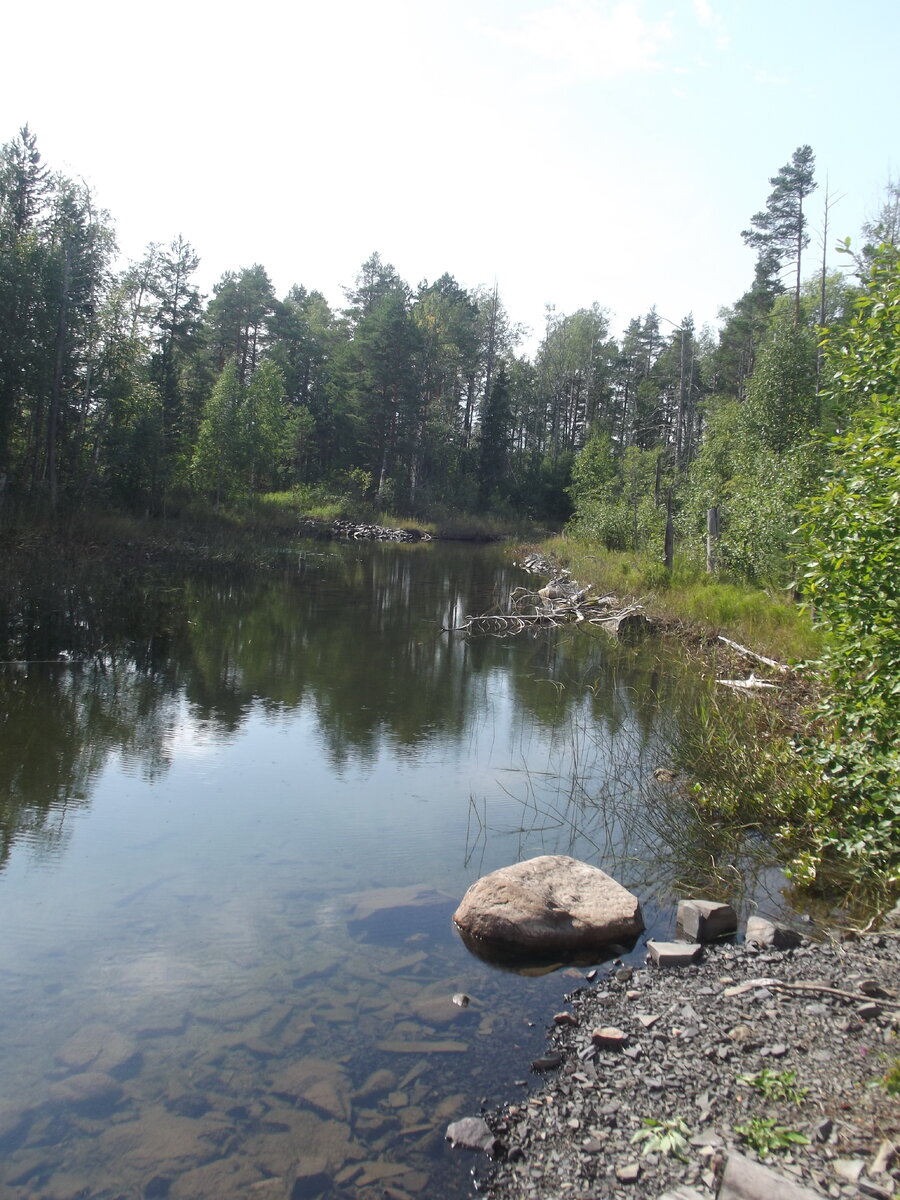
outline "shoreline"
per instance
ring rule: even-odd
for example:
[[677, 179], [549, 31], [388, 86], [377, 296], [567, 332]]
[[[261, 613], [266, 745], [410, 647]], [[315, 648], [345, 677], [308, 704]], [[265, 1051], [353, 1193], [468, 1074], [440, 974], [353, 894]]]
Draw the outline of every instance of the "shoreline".
[[[547, 1198], [656, 1200], [674, 1188], [693, 1188], [704, 1200], [716, 1193], [724, 1165], [735, 1153], [760, 1161], [794, 1183], [835, 1200], [860, 1196], [891, 1200], [900, 1181], [900, 1169], [878, 1170], [884, 1144], [900, 1145], [900, 1099], [884, 1087], [884, 1075], [897, 1064], [897, 1029], [900, 1024], [900, 934], [889, 930], [877, 935], [846, 934], [784, 951], [761, 950], [752, 943], [705, 946], [698, 966], [612, 968], [568, 995], [565, 1013], [557, 1014], [547, 1034], [549, 1054], [562, 1060], [541, 1088], [486, 1115], [499, 1154], [478, 1192], [492, 1200], [543, 1200]], [[774, 978], [784, 983], [811, 983], [856, 994], [849, 1000], [821, 990], [793, 990], [761, 985], [733, 993], [748, 981]], [[598, 1027], [617, 1027], [626, 1037], [619, 1048], [599, 1048], [591, 1033]], [[680, 1158], [654, 1145], [653, 1134], [678, 1132]], [[758, 1153], [766, 1138], [785, 1141], [766, 1155]], [[787, 1140], [787, 1130], [809, 1141]]]

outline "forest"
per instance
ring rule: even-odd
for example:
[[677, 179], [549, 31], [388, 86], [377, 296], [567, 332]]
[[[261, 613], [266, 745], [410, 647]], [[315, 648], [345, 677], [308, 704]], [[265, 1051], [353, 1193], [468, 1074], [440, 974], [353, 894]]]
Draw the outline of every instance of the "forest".
[[[149, 246], [142, 260], [117, 271], [114, 223], [83, 184], [51, 171], [42, 161], [34, 134], [25, 128], [0, 151], [0, 462], [6, 470], [6, 507], [24, 514], [82, 505], [105, 505], [150, 515], [176, 511], [192, 498], [218, 503], [272, 491], [342, 495], [384, 510], [426, 517], [450, 511], [529, 517], [558, 527], [568, 519], [610, 549], [663, 549], [666, 526], [683, 554], [702, 552], [709, 509], [717, 509], [719, 568], [756, 580], [790, 576], [789, 540], [799, 498], [813, 492], [823, 464], [809, 448], [812, 433], [835, 431], [843, 416], [826, 396], [820, 330], [839, 330], [850, 318], [862, 281], [806, 263], [815, 162], [810, 147], [801, 147], [771, 181], [772, 193], [741, 236], [758, 251], [755, 275], [746, 293], [724, 310], [721, 333], [696, 329], [689, 314], [675, 323], [653, 311], [631, 319], [621, 337], [612, 336], [608, 312], [598, 303], [570, 314], [547, 310], [545, 331], [532, 360], [516, 352], [524, 332], [511, 321], [497, 288], [465, 290], [450, 273], [412, 287], [376, 252], [361, 266], [344, 308], [334, 311], [320, 292], [298, 283], [280, 300], [260, 263], [226, 272], [205, 298], [194, 283], [199, 257], [185, 237]], [[890, 185], [881, 218], [863, 231], [866, 246], [895, 241], [900, 212], [900, 188]]]
[[566, 315], [548, 306], [542, 339], [532, 357], [520, 352], [525, 332], [512, 321], [497, 288], [467, 290], [450, 274], [411, 286], [376, 252], [363, 263], [339, 310], [316, 290], [298, 282], [279, 300], [262, 264], [228, 270], [205, 297], [195, 284], [200, 258], [185, 237], [149, 245], [141, 260], [119, 267], [113, 221], [84, 183], [50, 170], [27, 126], [0, 149], [0, 521], [8, 530], [55, 520], [61, 513], [125, 511], [140, 517], [175, 517], [199, 504], [211, 509], [274, 493], [288, 494], [301, 512], [336, 496], [347, 511], [381, 511], [432, 520], [454, 513], [489, 514], [504, 522], [526, 517], [608, 550], [644, 555], [665, 575], [678, 560], [710, 575], [791, 589], [806, 599], [828, 638], [818, 674], [827, 684], [798, 759], [779, 787], [783, 812], [793, 826], [819, 830], [808, 859], [812, 871], [824, 847], [871, 863], [896, 880], [900, 756], [894, 738], [900, 715], [900, 254], [900, 183], [887, 184], [882, 211], [851, 240], [840, 241], [847, 269], [828, 271], [830, 196], [818, 197], [813, 150], [804, 144], [768, 181], [769, 194], [738, 235], [756, 252], [755, 271], [744, 294], [722, 309], [719, 332], [650, 312], [631, 319], [619, 337], [600, 302]]

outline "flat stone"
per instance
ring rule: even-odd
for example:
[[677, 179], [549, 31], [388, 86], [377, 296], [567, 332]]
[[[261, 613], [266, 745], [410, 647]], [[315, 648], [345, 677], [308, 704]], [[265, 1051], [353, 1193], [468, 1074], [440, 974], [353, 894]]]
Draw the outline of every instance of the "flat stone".
[[832, 1165], [835, 1173], [842, 1179], [851, 1184], [856, 1185], [865, 1167], [865, 1162], [861, 1159], [840, 1158], [835, 1160]]
[[641, 1164], [637, 1162], [633, 1162], [616, 1168], [615, 1173], [618, 1180], [622, 1183], [635, 1183], [639, 1179], [641, 1172]]
[[406, 909], [424, 908], [447, 903], [450, 897], [427, 885], [410, 885], [412, 886], [381, 888], [359, 893], [353, 897], [354, 905], [349, 918], [354, 922], [365, 922], [382, 917], [389, 912]]
[[487, 1124], [482, 1118], [467, 1117], [448, 1125], [445, 1137], [453, 1146], [478, 1151], [491, 1152], [495, 1141], [494, 1135]]
[[702, 900], [684, 900], [679, 903], [677, 911], [677, 926], [690, 941], [704, 942], [737, 933], [737, 915], [732, 905]]
[[290, 1193], [290, 1200], [304, 1200], [308, 1197], [316, 1197], [332, 1184], [328, 1161], [322, 1156], [310, 1156], [299, 1161], [294, 1171], [294, 1178]]
[[651, 1028], [660, 1018], [660, 1014], [655, 1014], [640, 1013], [635, 1014], [637, 1021], [645, 1028]]
[[793, 930], [785, 926], [778, 925], [773, 922], [758, 916], [753, 916], [748, 919], [745, 934], [746, 941], [761, 947], [769, 947], [781, 950], [799, 947], [802, 941], [801, 936]]
[[419, 1054], [440, 1053], [465, 1053], [469, 1048], [467, 1043], [451, 1040], [430, 1041], [424, 1040], [413, 1040], [409, 1041], [390, 1039], [377, 1042], [376, 1049], [386, 1053], [415, 1053]]
[[646, 944], [652, 962], [659, 967], [672, 967], [689, 965], [698, 961], [703, 951], [702, 944], [696, 943], [663, 942], [651, 940]]
[[893, 1163], [896, 1156], [896, 1147], [893, 1142], [885, 1140], [880, 1144], [879, 1149], [870, 1167], [869, 1174], [874, 1175], [886, 1173], [890, 1168]]
[[351, 1091], [345, 1072], [335, 1063], [315, 1058], [306, 1058], [284, 1068], [271, 1083], [273, 1092], [285, 1096], [341, 1121], [349, 1121], [351, 1112]]
[[553, 1023], [558, 1026], [577, 1026], [578, 1022], [576, 1017], [570, 1012], [565, 1011], [554, 1014]]
[[509, 944], [533, 951], [595, 947], [636, 937], [644, 927], [638, 899], [600, 869], [564, 855], [545, 855], [500, 869], [480, 879], [468, 889], [453, 918], [461, 932], [476, 939]]
[[69, 1039], [56, 1054], [56, 1061], [73, 1070], [84, 1071], [88, 1068], [95, 1072], [107, 1073], [123, 1070], [135, 1057], [138, 1050], [132, 1041], [111, 1027], [96, 1023], [84, 1027]]
[[774, 1170], [751, 1160], [736, 1152], [731, 1152], [726, 1162], [717, 1200], [821, 1200], [821, 1194], [791, 1180]]
[[107, 1074], [100, 1072], [85, 1072], [72, 1075], [49, 1086], [50, 1099], [55, 1102], [76, 1105], [106, 1104], [115, 1103], [122, 1097], [122, 1087]]

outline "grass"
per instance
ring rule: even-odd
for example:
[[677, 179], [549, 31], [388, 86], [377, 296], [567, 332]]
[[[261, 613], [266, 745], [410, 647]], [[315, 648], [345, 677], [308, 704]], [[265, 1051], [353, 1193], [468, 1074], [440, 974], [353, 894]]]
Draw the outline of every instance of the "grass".
[[686, 623], [714, 634], [721, 633], [753, 649], [781, 661], [798, 662], [816, 658], [822, 647], [821, 637], [813, 627], [808, 613], [786, 591], [713, 577], [676, 559], [674, 570], [669, 574], [659, 561], [631, 553], [611, 551], [562, 535], [541, 542], [540, 551], [569, 569], [582, 585], [591, 584], [601, 591], [614, 593], [624, 600], [638, 600], [665, 621]]

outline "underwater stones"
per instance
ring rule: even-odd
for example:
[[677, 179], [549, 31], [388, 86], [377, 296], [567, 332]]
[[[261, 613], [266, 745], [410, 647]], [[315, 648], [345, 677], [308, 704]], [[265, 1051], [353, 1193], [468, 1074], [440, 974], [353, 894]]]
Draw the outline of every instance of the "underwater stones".
[[451, 898], [426, 885], [412, 885], [404, 887], [379, 888], [360, 893], [353, 897], [354, 906], [350, 914], [351, 924], [376, 922], [388, 914], [408, 909], [426, 908], [447, 903]]
[[75, 1074], [51, 1084], [49, 1088], [50, 1101], [81, 1107], [105, 1106], [117, 1103], [122, 1095], [122, 1087], [106, 1073], [93, 1071]]
[[85, 1026], [66, 1041], [55, 1056], [58, 1063], [74, 1071], [85, 1071], [90, 1067], [92, 1071], [110, 1074], [127, 1071], [136, 1059], [138, 1053], [135, 1044], [128, 1038], [110, 1027], [95, 1023]]
[[351, 1091], [346, 1075], [341, 1067], [335, 1063], [315, 1058], [306, 1058], [285, 1068], [272, 1081], [272, 1089], [275, 1093], [289, 1098], [342, 1121], [348, 1121], [351, 1113]]
[[381, 1068], [372, 1072], [357, 1091], [355, 1096], [359, 1101], [391, 1092], [397, 1087], [397, 1076], [390, 1070]]
[[481, 878], [469, 888], [452, 918], [463, 935], [493, 943], [504, 943], [535, 952], [565, 949], [582, 949], [635, 938], [644, 927], [638, 899], [600, 869], [564, 855], [544, 855], [501, 869]]

